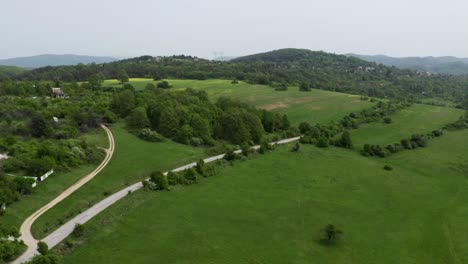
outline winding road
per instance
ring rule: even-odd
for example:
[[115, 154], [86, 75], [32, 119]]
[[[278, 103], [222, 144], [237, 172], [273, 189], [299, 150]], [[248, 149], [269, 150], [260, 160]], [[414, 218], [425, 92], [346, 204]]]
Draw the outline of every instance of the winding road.
[[[36, 249], [38, 241], [33, 237], [30, 230], [33, 223], [39, 216], [65, 198], [90, 180], [105, 167], [112, 156], [114, 149], [114, 140], [111, 133], [107, 127], [103, 126], [108, 134], [111, 147], [107, 150], [107, 154], [106, 158], [97, 169], [64, 192], [58, 197], [35, 213], [26, 220], [21, 227], [22, 239], [28, 247], [28, 250], [20, 257], [12, 263], [15, 264], [19, 264], [31, 260], [35, 255], [39, 254]], [[75, 217], [47, 236], [47, 237], [42, 240], [51, 248], [57, 245], [72, 233], [76, 224], [84, 224], [98, 214], [127, 195], [131, 192], [141, 189], [143, 185], [140, 181], [115, 193], [107, 197], [90, 208]], [[270, 143], [271, 145], [284, 144], [296, 141], [300, 139], [300, 137], [295, 137]], [[195, 167], [196, 163], [194, 162], [171, 170], [175, 172], [186, 170]], [[225, 154], [215, 156], [204, 159], [205, 163], [213, 162], [224, 158]], [[261, 146], [255, 146], [251, 149], [257, 149]], [[241, 153], [241, 150], [237, 150], [236, 153]], [[163, 174], [167, 175], [168, 171]]]
[[34, 255], [38, 254], [37, 250], [37, 246], [38, 240], [35, 239], [31, 232], [31, 228], [36, 219], [38, 219], [41, 215], [69, 196], [74, 192], [91, 180], [106, 166], [111, 159], [115, 148], [115, 144], [113, 136], [110, 130], [106, 126], [102, 125], [100, 126], [105, 130], [108, 137], [109, 143], [109, 148], [105, 149], [106, 153], [106, 156], [99, 166], [92, 172], [81, 179], [66, 190], [46, 205], [41, 208], [26, 219], [21, 226], [20, 231], [21, 235], [20, 239], [24, 242], [27, 247], [27, 249], [19, 258], [11, 263], [17, 264], [25, 262], [31, 259]]

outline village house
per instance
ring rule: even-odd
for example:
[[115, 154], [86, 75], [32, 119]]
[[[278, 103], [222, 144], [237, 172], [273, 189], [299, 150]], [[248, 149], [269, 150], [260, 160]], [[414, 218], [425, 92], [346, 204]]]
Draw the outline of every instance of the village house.
[[61, 98], [65, 97], [65, 95], [61, 88], [55, 87], [53, 88], [51, 88], [52, 96], [56, 98]]

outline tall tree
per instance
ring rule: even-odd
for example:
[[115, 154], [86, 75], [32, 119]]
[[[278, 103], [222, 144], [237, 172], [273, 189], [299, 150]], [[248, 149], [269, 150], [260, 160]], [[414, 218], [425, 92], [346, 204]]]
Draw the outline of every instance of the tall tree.
[[129, 79], [128, 75], [126, 71], [122, 69], [120, 69], [117, 74], [117, 78], [120, 82], [121, 84], [125, 84], [124, 83], [129, 81]]

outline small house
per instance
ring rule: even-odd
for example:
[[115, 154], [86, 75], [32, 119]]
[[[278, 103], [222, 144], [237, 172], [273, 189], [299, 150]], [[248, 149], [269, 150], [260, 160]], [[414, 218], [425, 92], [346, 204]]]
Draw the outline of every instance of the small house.
[[65, 95], [61, 88], [55, 87], [53, 88], [51, 88], [52, 96], [56, 98], [61, 98], [65, 97]]

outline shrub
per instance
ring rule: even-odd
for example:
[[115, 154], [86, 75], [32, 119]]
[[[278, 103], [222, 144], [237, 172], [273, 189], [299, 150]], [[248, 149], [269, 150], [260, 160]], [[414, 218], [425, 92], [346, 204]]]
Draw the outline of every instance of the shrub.
[[239, 82], [235, 79], [233, 80], [232, 80], [231, 84], [238, 84]]
[[384, 119], [384, 123], [387, 124], [391, 124], [393, 122], [392, 118], [388, 117], [385, 117]]
[[73, 232], [71, 233], [76, 237], [81, 237], [84, 233], [85, 229], [84, 225], [80, 224], [77, 223], [74, 228]]
[[306, 91], [311, 91], [311, 87], [310, 84], [309, 84], [305, 82], [304, 82], [300, 84], [299, 87], [299, 91], [303, 91], [308, 92]]
[[320, 137], [316, 144], [317, 147], [323, 148], [327, 148], [329, 144], [329, 142], [328, 138], [321, 136], [323, 137]]
[[156, 190], [167, 190], [169, 189], [169, 185], [168, 181], [167, 176], [160, 172], [155, 171], [157, 172], [151, 172], [150, 181], [152, 181], [156, 186]]
[[393, 167], [389, 165], [385, 165], [384, 168], [384, 170], [390, 171], [393, 170]]
[[40, 254], [43, 255], [47, 255], [47, 254], [49, 251], [48, 245], [44, 242], [43, 241], [39, 241], [37, 245], [37, 249]]
[[174, 171], [169, 171], [167, 177], [169, 186], [170, 185], [186, 184], [185, 183], [185, 179], [180, 173], [172, 172]]
[[311, 132], [311, 125], [307, 122], [302, 122], [300, 123], [298, 128], [299, 128], [300, 133], [305, 134], [309, 132], [310, 130]]
[[167, 81], [162, 81], [157, 83], [157, 88], [168, 89], [172, 87]]
[[141, 139], [152, 142], [161, 142], [164, 140], [163, 136], [156, 132], [148, 128], [144, 128], [138, 131], [138, 135]]
[[283, 83], [275, 85], [274, 84], [275, 91], [287, 91], [288, 89], [288, 88], [287, 84]]
[[296, 142], [293, 146], [291, 150], [293, 152], [299, 152], [301, 145], [299, 142]]
[[233, 150], [232, 150], [228, 152], [227, 152], [224, 157], [225, 160], [228, 161], [233, 161], [237, 159], [239, 159], [239, 155]]
[[324, 236], [323, 237], [322, 242], [328, 245], [334, 244], [339, 238], [343, 233], [341, 230], [337, 229], [334, 225], [330, 224], [328, 224], [322, 231]]
[[192, 168], [189, 169], [184, 171], [183, 176], [186, 181], [183, 183], [187, 184], [191, 184], [198, 183], [198, 175], [196, 171]]
[[205, 163], [203, 159], [199, 159], [199, 161], [197, 161], [195, 169], [199, 175], [205, 176]]

